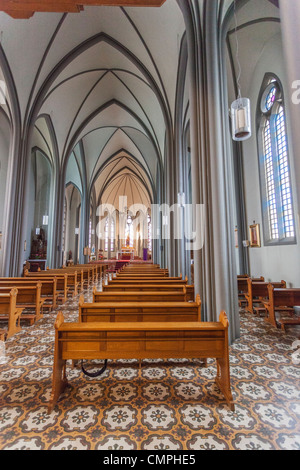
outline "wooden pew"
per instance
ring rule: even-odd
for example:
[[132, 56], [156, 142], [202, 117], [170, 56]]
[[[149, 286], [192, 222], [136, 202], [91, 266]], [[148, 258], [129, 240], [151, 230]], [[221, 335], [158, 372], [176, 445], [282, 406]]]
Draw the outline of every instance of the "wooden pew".
[[[0, 341], [5, 342], [7, 338], [7, 331], [6, 331], [2, 329], [0, 329]], [[1, 315], [0, 317], [1, 319]]]
[[122, 269], [124, 270], [118, 270], [117, 273], [118, 277], [120, 275], [136, 275], [140, 274], [151, 275], [161, 275], [167, 277], [169, 276], [169, 271], [167, 270], [162, 271], [160, 270], [126, 270]]
[[98, 280], [98, 270], [96, 265], [86, 266], [88, 265], [77, 265], [70, 267], [63, 268], [61, 269], [68, 273], [76, 271], [81, 274], [81, 289], [82, 291], [85, 286], [87, 287]]
[[43, 279], [37, 278], [35, 279], [27, 277], [17, 277], [15, 278], [0, 278], [0, 287], [3, 286], [3, 287], [8, 286], [14, 287], [14, 286], [18, 287], [22, 285], [37, 285], [37, 283], [41, 283], [41, 296], [44, 301], [43, 306], [43, 310], [45, 309], [54, 310], [57, 306], [58, 299], [57, 284], [57, 278], [41, 278]]
[[[150, 279], [143, 279], [138, 280], [138, 285], [141, 286], [145, 285], [150, 284], [154, 286], [163, 284], [166, 285], [186, 285], [187, 299], [189, 301], [195, 301], [195, 294], [194, 285], [187, 285], [188, 279], [182, 280], [177, 280], [176, 278]], [[126, 286], [132, 284], [133, 284], [133, 279], [126, 279], [122, 280], [114, 278], [110, 282], [109, 280], [107, 285], [122, 285]]]
[[203, 323], [199, 322], [183, 322], [155, 323], [151, 322], [139, 323], [134, 322], [124, 323], [65, 323], [63, 315], [60, 311], [57, 317], [55, 325], [55, 343], [52, 384], [52, 391], [48, 407], [49, 415], [53, 410], [60, 397], [68, 385], [66, 370], [67, 361], [93, 360], [142, 359], [174, 358], [187, 358], [191, 359], [200, 358], [215, 358], [217, 362], [217, 373], [216, 382], [223, 394], [230, 409], [234, 412], [234, 403], [231, 391], [228, 337], [228, 320], [225, 312], [221, 312], [218, 322]]
[[160, 302], [186, 302], [187, 300], [186, 291], [184, 286], [182, 291], [163, 291], [159, 292], [155, 291], [114, 291], [97, 292], [96, 288], [94, 288], [93, 293], [93, 303], [104, 302], [154, 302], [152, 301]]
[[126, 282], [128, 283], [129, 281], [134, 282], [148, 282], [154, 280], [152, 281], [159, 282], [165, 282], [165, 281], [169, 282], [173, 281], [175, 283], [181, 283], [187, 284], [187, 279], [183, 280], [182, 277], [175, 277], [169, 278], [171, 277], [158, 276], [144, 275], [140, 276], [140, 275], [135, 276], [129, 275], [127, 276], [123, 275], [125, 276], [121, 276], [113, 277], [111, 281], [111, 282], [118, 283]]
[[67, 274], [67, 285], [69, 289], [69, 291], [68, 291], [73, 297], [78, 295], [78, 290], [80, 289], [81, 283], [81, 273], [78, 274], [78, 270], [60, 269], [55, 270], [53, 269], [49, 269], [51, 270], [42, 271], [38, 272], [38, 276], [42, 274], [48, 276], [50, 275], [55, 276], [63, 274]]
[[129, 264], [131, 263], [124, 265], [122, 268], [122, 270], [157, 270], [164, 269], [166, 268], [161, 268], [160, 265], [146, 264], [138, 263], [140, 264]]
[[58, 296], [57, 297], [58, 301], [64, 303], [67, 301], [70, 288], [68, 285], [68, 274], [64, 273], [55, 275], [53, 274], [48, 273], [45, 271], [37, 273], [31, 273], [27, 271], [29, 270], [25, 270], [24, 273], [24, 277], [26, 277], [32, 279], [44, 280], [49, 279], [56, 279], [57, 281], [57, 292]]
[[[238, 289], [239, 305], [241, 307], [246, 303], [245, 294], [248, 290], [248, 280], [249, 276], [243, 277], [245, 278], [241, 277], [238, 276], [237, 281], [238, 285]], [[259, 277], [261, 278], [252, 278], [253, 282], [263, 282], [265, 281], [264, 277]]]
[[[272, 324], [273, 326], [278, 327], [278, 323], [284, 331], [286, 326], [287, 325], [300, 325], [300, 318], [292, 314], [294, 311], [294, 307], [300, 306], [300, 288], [283, 288], [285, 289], [276, 288], [271, 284], [269, 284], [268, 289], [268, 301], [263, 302], [264, 305], [267, 311], [267, 316], [266, 320]], [[279, 318], [277, 323], [276, 316], [276, 312], [283, 313], [281, 312], [286, 312], [290, 314], [290, 318]]]
[[[22, 308], [24, 312], [24, 310], [30, 309], [35, 311], [35, 314], [22, 313], [22, 319], [29, 320], [31, 325], [43, 317], [43, 308], [44, 300], [41, 295], [41, 289], [42, 285], [38, 282], [38, 283], [33, 285], [29, 285], [25, 284], [17, 286], [17, 294], [16, 303], [18, 308]], [[0, 293], [2, 294], [11, 292], [12, 286], [0, 286]]]
[[[246, 310], [251, 313], [254, 313], [254, 304], [258, 304], [262, 305], [262, 300], [266, 301], [268, 298], [268, 285], [271, 283], [265, 282], [255, 282], [249, 277], [247, 281], [248, 285], [248, 290], [245, 294], [245, 298], [247, 302]], [[286, 281], [281, 281], [279, 282], [272, 282], [271, 284], [276, 288], [286, 288]], [[265, 307], [261, 309], [265, 311]], [[256, 313], [258, 310], [256, 307]]]
[[10, 338], [21, 330], [20, 321], [21, 316], [24, 309], [17, 307], [17, 297], [18, 291], [16, 288], [12, 288], [9, 293], [0, 293], [0, 320], [8, 321], [8, 327], [7, 332], [5, 332], [6, 339]]
[[83, 295], [79, 298], [79, 322], [146, 322], [151, 322], [160, 321], [166, 322], [170, 321], [175, 322], [190, 321], [194, 322], [201, 321], [201, 302], [199, 294], [194, 302], [111, 302], [85, 303]]
[[[165, 273], [157, 272], [159, 273], [154, 272], [156, 273], [145, 272], [144, 271], [140, 272], [131, 272], [133, 273], [123, 272], [117, 273], [116, 277], [119, 279], [121, 279], [125, 277], [136, 277], [134, 278], [143, 277], [156, 277], [158, 278], [167, 277], [165, 278], [169, 277], [169, 274]], [[182, 276], [178, 277], [176, 278], [178, 279], [182, 279]]]

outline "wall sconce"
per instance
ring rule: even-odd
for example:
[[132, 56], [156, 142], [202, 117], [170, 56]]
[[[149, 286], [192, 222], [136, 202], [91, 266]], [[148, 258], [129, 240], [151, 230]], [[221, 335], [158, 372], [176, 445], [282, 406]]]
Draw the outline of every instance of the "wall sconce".
[[44, 215], [43, 218], [43, 224], [41, 225], [48, 226], [49, 217], [46, 215]]
[[79, 228], [75, 228], [75, 235], [79, 235]]

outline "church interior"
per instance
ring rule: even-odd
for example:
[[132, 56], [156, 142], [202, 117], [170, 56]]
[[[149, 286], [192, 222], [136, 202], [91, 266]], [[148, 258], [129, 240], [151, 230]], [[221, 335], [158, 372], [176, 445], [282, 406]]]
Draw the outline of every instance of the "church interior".
[[300, 450], [300, 158], [300, 47], [300, 0], [97, 0], [37, 2], [0, 1], [0, 450], [185, 451], [216, 450]]

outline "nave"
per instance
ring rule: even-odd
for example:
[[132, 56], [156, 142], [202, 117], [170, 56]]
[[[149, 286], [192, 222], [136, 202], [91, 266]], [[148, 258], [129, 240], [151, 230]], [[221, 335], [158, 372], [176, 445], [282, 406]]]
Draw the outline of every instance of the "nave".
[[[140, 367], [137, 360], [121, 360], [109, 361], [104, 375], [96, 379], [85, 377], [78, 365], [75, 369], [68, 363], [67, 372], [70, 386], [61, 397], [52, 413], [46, 413], [51, 392], [54, 345], [54, 325], [58, 311], [62, 311], [66, 322], [78, 321], [79, 297], [83, 294], [78, 294], [31, 326], [26, 322], [19, 333], [6, 341], [6, 363], [0, 365], [1, 400], [0, 409], [0, 450], [26, 449], [31, 450], [65, 449], [94, 450], [259, 450], [299, 450], [300, 438], [299, 422], [300, 418], [299, 368], [292, 360], [293, 346], [298, 334], [297, 328], [289, 329], [286, 333], [267, 323], [263, 317], [247, 313], [245, 309], [240, 309], [241, 337], [230, 346], [230, 367], [232, 392], [235, 404], [235, 412], [230, 411], [214, 382], [216, 367], [214, 360], [209, 360], [206, 369], [200, 360], [171, 359], [143, 360]], [[87, 287], [83, 293], [85, 302], [92, 302], [94, 289], [101, 291], [106, 282], [101, 280]], [[85, 364], [90, 371], [99, 369], [99, 363]]]

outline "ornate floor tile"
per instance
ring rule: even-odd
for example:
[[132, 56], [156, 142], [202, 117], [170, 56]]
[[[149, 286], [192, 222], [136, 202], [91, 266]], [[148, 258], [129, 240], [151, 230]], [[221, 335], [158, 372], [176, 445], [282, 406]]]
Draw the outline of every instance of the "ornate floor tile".
[[228, 450], [229, 448], [228, 444], [224, 440], [220, 439], [213, 434], [207, 434], [203, 435], [194, 435], [192, 439], [191, 440], [187, 442], [187, 448], [190, 450], [210, 450], [208, 451], [215, 450], [219, 451], [224, 450]]
[[132, 450], [133, 451], [137, 449], [137, 444], [133, 441], [129, 439], [126, 435], [122, 436], [108, 435], [102, 441], [98, 442], [96, 446], [96, 450], [121, 451], [128, 451]]
[[142, 387], [142, 396], [146, 399], [150, 401], [166, 401], [171, 395], [170, 387], [163, 383], [151, 383]]
[[142, 450], [151, 451], [173, 451], [182, 450], [182, 443], [179, 441], [174, 439], [171, 435], [167, 435], [165, 434], [164, 436], [156, 435], [151, 435], [146, 441], [142, 442], [141, 447]]
[[67, 412], [61, 422], [61, 426], [63, 427], [66, 432], [81, 431], [85, 431], [97, 423], [98, 416], [100, 411], [94, 406], [88, 405], [90, 406], [76, 406], [72, 409]]
[[176, 414], [174, 409], [166, 405], [149, 405], [148, 407], [142, 410], [142, 422], [146, 427], [152, 431], [159, 430], [157, 429], [166, 430], [170, 430], [177, 423]]
[[[241, 310], [241, 337], [230, 348], [231, 382], [233, 395], [236, 406], [235, 413], [229, 410], [222, 394], [214, 382], [217, 371], [215, 359], [209, 359], [205, 368], [201, 360], [176, 359], [147, 359], [140, 364], [138, 360], [109, 360], [107, 369], [103, 375], [94, 379], [83, 375], [80, 362], [75, 368], [68, 360], [67, 373], [69, 384], [52, 413], [48, 415], [47, 408], [51, 392], [54, 345], [54, 327], [57, 311], [46, 314], [38, 324], [31, 326], [23, 324], [21, 332], [6, 342], [6, 362], [0, 365], [0, 450], [7, 450], [82, 450], [235, 450], [300, 450], [300, 367], [295, 361], [293, 346], [298, 336], [291, 329], [287, 334], [266, 323], [263, 317], [254, 316]], [[76, 321], [78, 317], [78, 296], [60, 308], [64, 312], [65, 322]], [[84, 366], [90, 371], [95, 371], [102, 367], [103, 361], [93, 361]], [[92, 290], [84, 293], [86, 299], [91, 298]]]
[[243, 450], [247, 451], [252, 450], [252, 451], [271, 450], [275, 450], [273, 445], [267, 440], [260, 436], [253, 434], [238, 434], [232, 443], [234, 448], [237, 450]]
[[196, 405], [186, 405], [179, 409], [181, 415], [181, 419], [183, 423], [189, 427], [194, 430], [204, 430], [202, 429], [208, 430], [212, 429], [217, 422], [216, 418], [213, 414], [212, 410], [210, 408], [195, 404]]
[[113, 406], [105, 410], [103, 414], [104, 416], [102, 420], [102, 425], [109, 431], [117, 431], [115, 430], [127, 431], [133, 427], [137, 422], [137, 411], [130, 406], [126, 405], [124, 406]]

